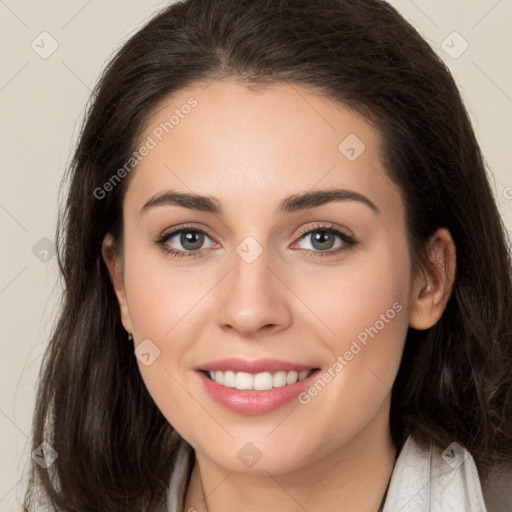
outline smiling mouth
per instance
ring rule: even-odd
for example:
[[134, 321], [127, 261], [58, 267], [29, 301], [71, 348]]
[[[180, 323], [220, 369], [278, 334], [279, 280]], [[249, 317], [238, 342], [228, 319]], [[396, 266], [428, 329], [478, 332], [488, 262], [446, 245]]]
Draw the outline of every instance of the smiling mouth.
[[215, 371], [201, 370], [206, 377], [220, 385], [241, 390], [247, 390], [264, 391], [291, 385], [306, 379], [312, 373], [316, 370], [316, 369], [297, 371], [286, 371], [264, 372], [253, 374], [245, 372], [223, 371], [219, 370]]

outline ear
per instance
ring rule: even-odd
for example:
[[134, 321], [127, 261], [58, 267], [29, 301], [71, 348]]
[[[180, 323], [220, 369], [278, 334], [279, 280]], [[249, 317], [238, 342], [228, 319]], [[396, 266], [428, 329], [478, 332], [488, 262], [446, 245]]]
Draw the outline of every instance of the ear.
[[450, 233], [446, 228], [439, 228], [431, 238], [428, 245], [430, 258], [433, 263], [432, 268], [425, 268], [414, 277], [409, 325], [415, 329], [422, 330], [430, 328], [440, 319], [450, 297], [455, 278], [456, 264], [456, 248]]
[[102, 255], [109, 272], [112, 284], [119, 303], [122, 324], [128, 333], [132, 333], [132, 328], [127, 300], [125, 291], [122, 260], [115, 246], [113, 238], [111, 234], [107, 234], [104, 238], [102, 245]]

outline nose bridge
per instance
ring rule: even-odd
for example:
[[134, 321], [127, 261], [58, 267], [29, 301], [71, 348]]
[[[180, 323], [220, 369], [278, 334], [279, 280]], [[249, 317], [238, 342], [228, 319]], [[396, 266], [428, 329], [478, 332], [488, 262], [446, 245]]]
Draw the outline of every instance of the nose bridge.
[[265, 243], [265, 247], [253, 237], [247, 236], [235, 249], [232, 260], [232, 270], [229, 274], [223, 297], [220, 304], [219, 317], [218, 321], [224, 327], [229, 326], [248, 336], [262, 327], [270, 325], [282, 325], [289, 320], [288, 310], [282, 293], [279, 289], [282, 285], [270, 269], [272, 265], [271, 253]]

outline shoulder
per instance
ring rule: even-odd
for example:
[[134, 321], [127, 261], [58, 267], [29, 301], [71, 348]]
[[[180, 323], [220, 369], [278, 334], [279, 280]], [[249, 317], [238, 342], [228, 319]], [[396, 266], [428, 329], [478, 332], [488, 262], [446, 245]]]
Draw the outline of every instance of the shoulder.
[[[463, 510], [469, 512], [510, 512], [512, 508], [512, 466], [509, 470], [496, 472], [487, 479], [485, 485], [481, 484], [474, 460], [470, 453], [457, 443], [453, 443], [443, 451], [432, 442], [427, 446], [415, 441], [413, 437], [409, 436], [399, 454], [392, 474], [383, 512], [445, 512], [456, 510]], [[169, 483], [166, 512], [182, 512], [186, 489], [194, 461], [193, 449], [184, 440], [176, 452], [175, 460]]]
[[482, 481], [482, 490], [486, 506], [488, 512], [510, 512], [512, 509], [512, 464], [507, 468], [501, 468], [491, 473], [484, 483]]
[[443, 451], [432, 441], [427, 446], [417, 441], [410, 435], [401, 450], [395, 465], [391, 478], [387, 496], [384, 507], [384, 512], [392, 512], [398, 510], [405, 512], [446, 512], [456, 510], [472, 512], [502, 512], [498, 509], [494, 509], [486, 506], [478, 473], [474, 460], [470, 453], [458, 444], [454, 442]]
[[190, 476], [194, 462], [194, 454], [193, 449], [186, 441], [182, 440], [176, 452], [172, 471], [170, 477], [167, 495], [167, 508], [165, 512], [182, 512], [184, 505], [186, 492]]

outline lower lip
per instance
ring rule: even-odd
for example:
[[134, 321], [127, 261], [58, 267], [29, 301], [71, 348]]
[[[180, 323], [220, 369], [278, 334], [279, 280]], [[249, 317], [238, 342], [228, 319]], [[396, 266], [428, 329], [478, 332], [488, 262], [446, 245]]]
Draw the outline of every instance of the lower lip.
[[209, 378], [202, 371], [197, 371], [198, 375], [210, 396], [218, 403], [232, 412], [251, 415], [261, 414], [275, 410], [292, 400], [309, 387], [312, 381], [321, 370], [315, 370], [306, 378], [293, 384], [287, 385], [269, 390], [262, 391], [248, 390], [240, 390], [219, 384]]

